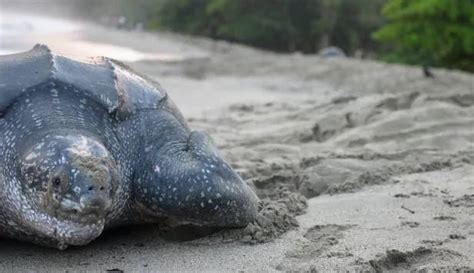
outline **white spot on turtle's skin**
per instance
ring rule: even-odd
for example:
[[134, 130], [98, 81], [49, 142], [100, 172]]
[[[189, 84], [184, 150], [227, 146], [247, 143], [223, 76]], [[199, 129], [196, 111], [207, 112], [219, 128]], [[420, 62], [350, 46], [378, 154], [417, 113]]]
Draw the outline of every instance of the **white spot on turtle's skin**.
[[30, 161], [38, 157], [39, 155], [38, 153], [32, 152], [28, 154], [25, 158], [25, 160]]
[[69, 148], [66, 149], [67, 151], [77, 155], [83, 156], [85, 157], [92, 156], [91, 151], [92, 150], [88, 148], [93, 144], [91, 143], [90, 143], [89, 139], [84, 136], [80, 136], [79, 141], [74, 142], [73, 146]]
[[159, 165], [157, 163], [154, 167], [154, 172], [156, 173], [160, 173], [161, 170]]
[[74, 187], [73, 191], [77, 194], [79, 194], [81, 191], [80, 187], [76, 187], [78, 186]]
[[58, 97], [58, 93], [59, 94], [58, 90], [53, 88], [53, 89], [50, 90], [52, 96], [54, 97]]

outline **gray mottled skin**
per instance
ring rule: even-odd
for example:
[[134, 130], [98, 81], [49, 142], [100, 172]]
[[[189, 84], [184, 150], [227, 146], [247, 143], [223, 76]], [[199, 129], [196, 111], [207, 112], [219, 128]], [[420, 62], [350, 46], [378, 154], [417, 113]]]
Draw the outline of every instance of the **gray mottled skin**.
[[0, 182], [0, 235], [63, 249], [71, 245], [84, 245], [98, 237], [104, 229], [123, 224], [158, 221], [166, 217], [178, 222], [227, 227], [242, 227], [255, 219], [258, 199], [252, 191], [221, 157], [206, 134], [189, 130], [181, 114], [159, 85], [135, 74], [118, 62], [102, 58], [85, 63], [52, 54], [46, 46], [38, 45], [28, 52], [0, 57]]

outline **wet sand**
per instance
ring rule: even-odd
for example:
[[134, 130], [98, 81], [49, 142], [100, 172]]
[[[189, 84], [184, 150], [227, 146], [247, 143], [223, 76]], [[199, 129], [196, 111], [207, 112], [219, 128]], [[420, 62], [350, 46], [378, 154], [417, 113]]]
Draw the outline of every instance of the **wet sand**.
[[[186, 271], [312, 271], [345, 270], [395, 271], [421, 269], [474, 271], [474, 75], [460, 72], [434, 69], [435, 78], [425, 78], [420, 68], [343, 58], [327, 60], [314, 56], [276, 54], [227, 43], [167, 33], [147, 33], [113, 30], [89, 24], [73, 33], [34, 36], [15, 44], [29, 47], [38, 41], [50, 44], [56, 51], [71, 50], [71, 45], [81, 45], [77, 51], [68, 53], [94, 52], [97, 48], [83, 45], [110, 45], [139, 52], [144, 58], [128, 63], [134, 69], [155, 79], [164, 86], [189, 121], [192, 128], [209, 132], [225, 156], [255, 190], [263, 201], [259, 221], [245, 229], [219, 232], [209, 229], [183, 228], [169, 231], [159, 230], [156, 226], [130, 227], [108, 232], [89, 246], [57, 251], [8, 240], [0, 240], [0, 271], [55, 271], [62, 272], [120, 270], [127, 272]], [[149, 56], [172, 56], [172, 58], [153, 58]]]

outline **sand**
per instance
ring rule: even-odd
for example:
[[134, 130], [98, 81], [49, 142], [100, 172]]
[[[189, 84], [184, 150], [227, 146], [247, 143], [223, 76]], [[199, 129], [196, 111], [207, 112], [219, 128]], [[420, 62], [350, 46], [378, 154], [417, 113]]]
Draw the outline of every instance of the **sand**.
[[134, 69], [155, 79], [166, 88], [194, 129], [204, 130], [211, 134], [223, 154], [262, 198], [260, 219], [245, 229], [220, 231], [210, 228], [183, 227], [170, 230], [152, 226], [130, 227], [109, 231], [90, 245], [60, 251], [0, 238], [0, 272], [38, 271], [61, 272], [121, 270], [126, 272], [187, 271], [242, 271], [246, 272], [356, 270], [383, 272], [426, 269], [474, 272], [474, 75], [434, 68], [435, 78], [425, 78], [420, 68], [347, 58], [327, 59], [297, 54], [276, 54], [228, 43], [161, 32], [153, 33], [121, 31], [84, 23], [81, 28], [70, 33], [30, 35], [28, 39], [14, 39], [15, 48], [26, 48], [37, 42], [47, 43], [56, 51], [81, 55], [93, 55], [111, 45], [118, 49], [141, 57], [127, 63]]

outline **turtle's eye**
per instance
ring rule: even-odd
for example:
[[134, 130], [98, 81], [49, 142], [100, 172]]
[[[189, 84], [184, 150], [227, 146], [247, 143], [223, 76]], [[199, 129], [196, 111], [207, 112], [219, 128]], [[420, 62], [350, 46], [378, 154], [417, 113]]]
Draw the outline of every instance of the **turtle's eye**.
[[61, 200], [67, 189], [67, 178], [63, 173], [59, 172], [59, 173], [54, 174], [50, 179], [47, 186], [48, 188], [48, 193], [49, 191], [51, 197], [57, 202]]
[[49, 187], [56, 192], [60, 192], [60, 191], [64, 190], [65, 187], [68, 180], [66, 175], [65, 174], [61, 172], [57, 172], [57, 173], [53, 175], [49, 183]]
[[61, 179], [58, 177], [54, 177], [52, 183], [54, 187], [59, 187], [61, 184]]

